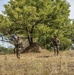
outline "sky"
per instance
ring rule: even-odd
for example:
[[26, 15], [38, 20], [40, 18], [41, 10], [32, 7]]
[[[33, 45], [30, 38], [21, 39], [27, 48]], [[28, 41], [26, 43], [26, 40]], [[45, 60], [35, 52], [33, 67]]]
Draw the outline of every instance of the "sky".
[[8, 3], [9, 0], [0, 0], [0, 12], [1, 14], [4, 9], [4, 6], [3, 5], [7, 3]]
[[70, 19], [74, 19], [74, 0], [66, 0], [70, 3], [71, 7], [70, 5], [70, 12], [71, 10], [70, 15], [70, 17], [69, 15]]
[[[72, 19], [74, 19], [74, 0], [66, 0], [70, 3], [71, 7], [70, 5], [70, 10], [71, 10], [69, 18]], [[3, 5], [7, 3], [9, 0], [0, 0], [0, 12], [1, 14], [4, 9], [4, 6]]]

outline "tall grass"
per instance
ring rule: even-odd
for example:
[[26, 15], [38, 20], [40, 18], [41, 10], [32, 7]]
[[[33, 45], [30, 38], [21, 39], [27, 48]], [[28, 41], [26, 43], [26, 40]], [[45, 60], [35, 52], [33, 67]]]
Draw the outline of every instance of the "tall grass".
[[52, 52], [50, 54], [50, 52], [46, 54], [44, 53], [31, 53], [21, 54], [21, 56], [19, 60], [18, 58], [17, 60], [16, 55], [12, 54], [8, 55], [0, 55], [0, 75], [74, 75], [74, 56], [73, 54], [74, 52], [63, 52], [58, 56], [54, 56]]

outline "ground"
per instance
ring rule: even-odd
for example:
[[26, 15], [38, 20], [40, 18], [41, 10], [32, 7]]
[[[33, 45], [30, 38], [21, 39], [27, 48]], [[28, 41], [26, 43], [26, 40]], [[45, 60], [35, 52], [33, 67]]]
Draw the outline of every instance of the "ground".
[[20, 59], [17, 59], [15, 54], [5, 55], [0, 55], [0, 75], [74, 75], [74, 51], [61, 51], [59, 55], [58, 56], [54, 56], [53, 52], [51, 51], [52, 52], [40, 53], [31, 53], [33, 52], [29, 53], [21, 54]]

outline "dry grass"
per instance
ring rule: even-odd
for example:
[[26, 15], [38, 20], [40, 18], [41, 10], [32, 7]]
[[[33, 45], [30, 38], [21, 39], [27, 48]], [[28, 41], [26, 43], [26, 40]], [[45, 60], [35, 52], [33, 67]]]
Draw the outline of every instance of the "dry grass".
[[74, 53], [72, 50], [71, 52], [67, 51], [68, 52], [60, 52], [60, 55], [59, 56], [55, 56], [54, 57], [53, 52], [45, 53], [31, 53], [21, 54], [21, 58], [19, 59], [18, 60], [14, 54], [12, 55], [0, 55], [0, 75], [74, 75]]

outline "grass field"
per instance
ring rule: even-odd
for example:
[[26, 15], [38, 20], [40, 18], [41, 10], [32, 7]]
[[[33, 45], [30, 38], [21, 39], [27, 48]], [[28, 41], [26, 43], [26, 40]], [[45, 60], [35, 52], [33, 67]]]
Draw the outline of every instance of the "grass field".
[[21, 56], [19, 60], [18, 58], [17, 60], [16, 55], [12, 54], [13, 55], [0, 55], [0, 75], [74, 75], [74, 51], [69, 51], [71, 52], [67, 51], [63, 52], [65, 51], [61, 52], [60, 53], [58, 56], [54, 56], [53, 53], [54, 52], [44, 53], [29, 53], [21, 54]]

